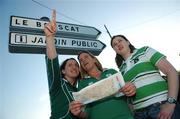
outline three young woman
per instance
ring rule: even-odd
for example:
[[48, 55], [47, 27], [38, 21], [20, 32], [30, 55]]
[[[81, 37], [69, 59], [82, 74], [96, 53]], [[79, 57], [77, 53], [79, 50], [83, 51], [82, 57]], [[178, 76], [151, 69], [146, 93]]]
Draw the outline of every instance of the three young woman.
[[[177, 73], [175, 69], [166, 59], [164, 55], [157, 51], [149, 47], [143, 47], [137, 50], [127, 39], [127, 38], [121, 35], [114, 36], [111, 41], [111, 45], [117, 54], [115, 59], [119, 69], [123, 75], [124, 78], [127, 83], [121, 90], [126, 96], [120, 97], [109, 97], [86, 105], [85, 110], [86, 111], [82, 110], [83, 105], [80, 102], [74, 101], [71, 92], [77, 91], [75, 86], [77, 82], [78, 78], [80, 78], [79, 70], [79, 66], [76, 60], [72, 58], [64, 61], [60, 68], [54, 42], [54, 36], [56, 32], [56, 15], [54, 10], [53, 14], [52, 21], [46, 25], [44, 30], [46, 37], [46, 50], [47, 54], [46, 58], [48, 78], [49, 90], [51, 105], [51, 119], [57, 119], [62, 118], [68, 119], [80, 117], [86, 118], [97, 119], [113, 119], [117, 118], [126, 119], [131, 119], [133, 118], [126, 102], [127, 96], [134, 96], [131, 98], [131, 102], [134, 108], [135, 118], [139, 119], [146, 118], [161, 118], [166, 119], [170, 118], [175, 119], [176, 111], [177, 106], [176, 101], [178, 93], [179, 85]], [[83, 75], [84, 80], [79, 81], [78, 91], [79, 90], [93, 83], [94, 83], [116, 73], [117, 71], [113, 69], [108, 69], [104, 70], [101, 65], [99, 61], [91, 53], [87, 52], [81, 52], [78, 57]], [[167, 80], [162, 78], [160, 74], [159, 70], [167, 75]], [[70, 109], [73, 114], [70, 113], [69, 108], [70, 103]], [[136, 94], [134, 97], [135, 92]]]

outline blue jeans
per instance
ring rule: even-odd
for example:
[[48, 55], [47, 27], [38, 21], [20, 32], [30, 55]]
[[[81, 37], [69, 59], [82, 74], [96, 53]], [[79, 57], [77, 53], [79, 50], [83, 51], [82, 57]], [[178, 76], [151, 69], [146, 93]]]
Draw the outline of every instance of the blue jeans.
[[[164, 102], [162, 103], [156, 103], [149, 106], [145, 108], [137, 110], [138, 111], [134, 111], [134, 118], [137, 119], [157, 119], [157, 116], [160, 111], [160, 105], [164, 103], [166, 102]], [[177, 104], [172, 117], [171, 119], [180, 119], [180, 113], [179, 115], [180, 111], [180, 104]]]

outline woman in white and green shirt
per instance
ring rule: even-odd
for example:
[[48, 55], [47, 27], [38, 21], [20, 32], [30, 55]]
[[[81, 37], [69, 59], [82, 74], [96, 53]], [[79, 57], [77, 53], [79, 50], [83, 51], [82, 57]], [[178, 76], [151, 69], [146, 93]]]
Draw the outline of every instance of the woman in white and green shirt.
[[[140, 119], [153, 118], [151, 119], [162, 118], [164, 119], [174, 117], [173, 113], [175, 109], [176, 105], [176, 101], [178, 93], [179, 83], [177, 73], [174, 67], [167, 61], [165, 56], [159, 52], [147, 46], [137, 49], [131, 44], [125, 36], [121, 35], [116, 35], [118, 36], [113, 36], [111, 40], [111, 45], [114, 50], [116, 53], [116, 57], [115, 59], [118, 67], [120, 71], [121, 71], [125, 81], [129, 83], [129, 81], [134, 83], [137, 89], [136, 92], [136, 96], [134, 96], [131, 100], [131, 102], [135, 111], [135, 118]], [[160, 73], [160, 71], [166, 75], [167, 76], [167, 80], [163, 79]], [[161, 107], [160, 109], [160, 105], [162, 105]]]

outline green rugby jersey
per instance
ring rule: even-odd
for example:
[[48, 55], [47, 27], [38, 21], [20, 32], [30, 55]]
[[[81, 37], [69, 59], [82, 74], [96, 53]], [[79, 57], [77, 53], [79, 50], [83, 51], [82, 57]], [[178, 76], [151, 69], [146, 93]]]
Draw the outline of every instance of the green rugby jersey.
[[[112, 97], [109, 97], [93, 102], [86, 105], [86, 109], [85, 109], [88, 113], [89, 114], [88, 119], [133, 119], [131, 112], [128, 106], [126, 96], [120, 97], [110, 96]], [[103, 80], [103, 79], [108, 77], [116, 73], [117, 73], [117, 71], [113, 69], [109, 69], [104, 71], [103, 71], [100, 77], [100, 79], [96, 79], [92, 77], [88, 77], [82, 80], [78, 83], [78, 90], [79, 90], [98, 81]], [[106, 88], [106, 86], [103, 87]]]
[[59, 64], [58, 57], [52, 60], [48, 59], [47, 55], [46, 58], [47, 71], [48, 79], [49, 91], [50, 99], [51, 111], [51, 115], [50, 119], [78, 119], [70, 113], [69, 108], [69, 103], [73, 100], [72, 96], [72, 92], [75, 91], [77, 91], [77, 89], [71, 85], [68, 81], [62, 78], [61, 77]]
[[151, 48], [146, 46], [139, 49], [136, 49], [134, 53], [126, 60], [125, 60], [119, 68], [120, 72], [121, 71], [125, 81], [128, 82], [130, 81], [134, 83], [137, 89], [136, 92], [136, 96], [132, 99], [132, 103], [134, 107], [134, 109], [138, 109], [146, 107], [154, 103], [166, 100], [167, 98], [167, 91], [168, 93], [167, 87], [167, 83], [165, 79], [163, 79], [159, 71], [155, 65], [163, 58], [165, 58], [165, 56], [159, 52]]

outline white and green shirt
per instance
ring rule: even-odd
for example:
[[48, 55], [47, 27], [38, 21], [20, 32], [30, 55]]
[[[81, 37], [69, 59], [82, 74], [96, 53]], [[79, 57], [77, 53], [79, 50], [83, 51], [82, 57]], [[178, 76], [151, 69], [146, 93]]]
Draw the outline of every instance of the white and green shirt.
[[136, 96], [133, 97], [132, 102], [133, 106], [135, 110], [138, 109], [146, 107], [157, 102], [163, 101], [167, 99], [167, 95], [168, 89], [166, 80], [162, 78], [162, 77], [159, 71], [156, 66], [156, 65], [162, 58], [166, 58], [165, 57], [164, 55], [149, 47], [143, 47], [139, 49], [136, 49], [132, 55], [126, 60], [125, 60], [119, 68], [120, 72], [121, 71], [125, 81], [128, 82], [130, 82], [129, 81], [134, 83], [137, 89], [136, 90]]

